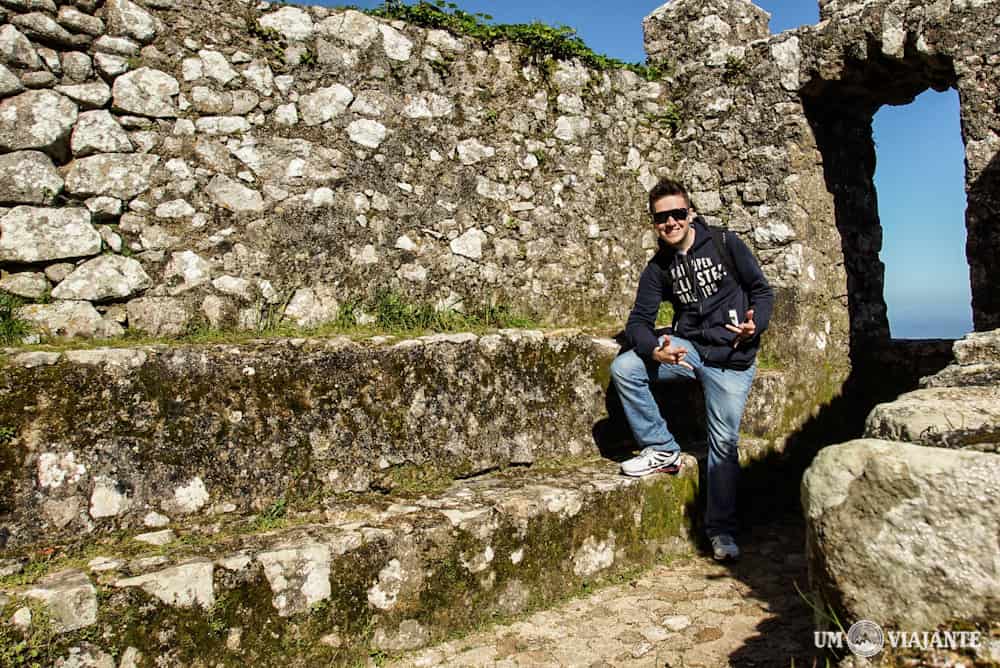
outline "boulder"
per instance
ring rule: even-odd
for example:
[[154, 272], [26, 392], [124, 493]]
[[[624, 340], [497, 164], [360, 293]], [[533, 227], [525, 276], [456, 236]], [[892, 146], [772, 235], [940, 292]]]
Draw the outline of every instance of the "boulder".
[[29, 39], [11, 24], [0, 26], [0, 60], [10, 65], [32, 69], [40, 68], [41, 60]]
[[378, 37], [379, 33], [380, 22], [368, 15], [352, 9], [325, 19], [317, 25], [317, 30], [320, 34], [335, 38], [353, 47], [366, 48]]
[[93, 48], [100, 54], [119, 56], [125, 58], [136, 56], [140, 53], [141, 45], [133, 40], [123, 37], [113, 37], [108, 35], [104, 35], [94, 42]]
[[127, 306], [129, 328], [154, 336], [178, 336], [184, 334], [192, 317], [192, 313], [187, 309], [181, 300], [168, 297], [145, 297], [130, 301]]
[[63, 27], [75, 32], [87, 34], [93, 37], [97, 37], [103, 34], [105, 30], [104, 22], [100, 18], [94, 17], [84, 13], [73, 7], [64, 5], [59, 8], [57, 20]]
[[72, 162], [66, 175], [65, 186], [68, 192], [74, 195], [83, 197], [96, 196], [108, 196], [123, 200], [132, 199], [149, 188], [150, 174], [159, 160], [158, 156], [147, 154], [100, 154], [76, 160]]
[[77, 105], [64, 96], [50, 90], [30, 90], [5, 100], [0, 105], [0, 152], [34, 149], [43, 151], [58, 159], [65, 155], [69, 136], [76, 121], [78, 112]]
[[351, 122], [348, 126], [348, 135], [350, 140], [362, 146], [373, 149], [379, 147], [386, 136], [387, 130], [385, 126], [378, 122], [370, 119], [359, 119]]
[[823, 449], [805, 474], [802, 484], [802, 503], [806, 516], [811, 585], [821, 607], [832, 606], [847, 624], [860, 619], [876, 620], [885, 627], [912, 632], [950, 626], [959, 620], [967, 622], [995, 620], [1000, 606], [1000, 583], [996, 569], [1000, 559], [1000, 511], [995, 500], [1000, 497], [1000, 458], [992, 454], [948, 450], [863, 438]]
[[139, 262], [133, 259], [115, 255], [103, 255], [84, 263], [58, 285], [53, 291], [52, 296], [59, 299], [97, 301], [126, 298], [152, 286], [152, 281]]
[[126, 132], [108, 111], [102, 109], [81, 113], [71, 136], [71, 151], [75, 157], [83, 157], [98, 153], [130, 153], [134, 150]]
[[298, 547], [293, 547], [262, 552], [257, 555], [257, 560], [262, 564], [264, 572], [274, 594], [273, 603], [280, 616], [284, 617], [299, 613], [307, 612], [311, 606], [329, 598], [331, 594], [330, 577], [331, 554], [330, 547], [324, 544], [309, 544]]
[[283, 7], [277, 11], [270, 13], [262, 17], [259, 21], [263, 27], [275, 30], [290, 41], [305, 41], [312, 38], [314, 31], [314, 24], [308, 12], [296, 7]]
[[55, 630], [59, 632], [66, 632], [84, 628], [96, 624], [98, 611], [97, 590], [83, 572], [72, 570], [56, 573], [46, 577], [24, 593], [27, 597], [41, 601], [47, 609]]
[[194, 559], [189, 562], [137, 577], [118, 580], [114, 585], [118, 587], [139, 587], [168, 605], [186, 608], [198, 606], [207, 611], [214, 605], [213, 564], [209, 559]]
[[39, 12], [33, 12], [16, 16], [10, 22], [22, 31], [27, 36], [44, 42], [66, 47], [72, 47], [78, 45], [76, 38], [47, 14]]
[[0, 261], [29, 262], [43, 262], [62, 258], [83, 257], [98, 254], [101, 249], [101, 237], [91, 223], [91, 215], [87, 209], [78, 207], [66, 207], [61, 209], [19, 206], [12, 209], [0, 219]]
[[298, 102], [298, 108], [302, 118], [306, 125], [313, 126], [323, 123], [343, 113], [351, 102], [354, 96], [348, 88], [340, 84], [335, 84], [328, 87], [319, 89], [312, 93], [301, 97]]
[[192, 251], [184, 251], [171, 254], [171, 258], [164, 270], [163, 280], [171, 289], [171, 294], [176, 295], [207, 283], [211, 280], [212, 265]]
[[67, 52], [62, 54], [61, 59], [61, 63], [65, 81], [84, 83], [92, 77], [93, 73], [93, 63], [90, 57], [86, 54], [78, 52]]
[[158, 28], [158, 21], [146, 10], [129, 0], [109, 0], [106, 4], [106, 16], [110, 33], [131, 38], [143, 43], [149, 43], [155, 38]]
[[24, 90], [24, 86], [17, 77], [4, 65], [0, 64], [0, 98], [5, 97], [19, 93]]
[[96, 109], [104, 107], [111, 98], [111, 89], [102, 81], [81, 84], [67, 85], [56, 86], [54, 89], [85, 108]]
[[1000, 329], [991, 331], [970, 333], [955, 343], [953, 348], [957, 362], [961, 364], [984, 363], [1000, 363]]
[[293, 295], [284, 312], [284, 318], [293, 321], [300, 327], [314, 327], [335, 320], [339, 312], [339, 303], [332, 288], [325, 286], [318, 286], [314, 288], [300, 288]]
[[47, 336], [57, 338], [110, 338], [121, 336], [124, 332], [120, 325], [104, 319], [89, 302], [62, 301], [49, 304], [33, 304], [22, 307], [19, 311], [19, 316], [30, 323], [38, 331]]
[[0, 279], [0, 290], [19, 296], [31, 299], [41, 299], [48, 291], [51, 287], [44, 274], [33, 272], [22, 272], [9, 274]]
[[903, 394], [894, 401], [876, 406], [866, 420], [865, 433], [866, 437], [903, 441], [931, 446], [955, 448], [978, 444], [997, 444], [1000, 440], [1000, 385], [926, 388]]
[[18, 151], [0, 156], [0, 204], [36, 204], [51, 205], [63, 188], [63, 179], [47, 155], [37, 151]]
[[144, 67], [117, 77], [112, 88], [114, 110], [127, 113], [158, 118], [177, 117], [177, 109], [174, 98], [179, 92], [179, 83], [175, 78], [159, 70]]
[[264, 203], [261, 194], [255, 190], [251, 189], [224, 175], [217, 175], [208, 183], [207, 192], [213, 202], [220, 207], [235, 212], [260, 213], [264, 208]]
[[387, 25], [380, 25], [379, 28], [383, 38], [383, 48], [387, 57], [393, 60], [406, 62], [410, 57], [412, 52], [413, 44], [406, 36], [392, 27]]
[[203, 76], [214, 80], [224, 86], [240, 75], [235, 71], [226, 57], [221, 52], [210, 50], [202, 50], [197, 53], [202, 62], [202, 70]]

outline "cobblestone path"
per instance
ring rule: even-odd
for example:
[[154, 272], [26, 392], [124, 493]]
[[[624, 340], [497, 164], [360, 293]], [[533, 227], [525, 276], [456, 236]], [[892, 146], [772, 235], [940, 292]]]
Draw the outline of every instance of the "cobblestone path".
[[515, 623], [503, 625], [403, 657], [390, 665], [397, 667], [575, 667], [712, 668], [723, 667], [800, 668], [813, 666], [817, 651], [813, 647], [811, 610], [795, 589], [808, 590], [802, 526], [796, 519], [751, 529], [742, 538], [743, 558], [734, 565], [719, 565], [705, 554], [659, 565], [631, 581], [603, 589]]

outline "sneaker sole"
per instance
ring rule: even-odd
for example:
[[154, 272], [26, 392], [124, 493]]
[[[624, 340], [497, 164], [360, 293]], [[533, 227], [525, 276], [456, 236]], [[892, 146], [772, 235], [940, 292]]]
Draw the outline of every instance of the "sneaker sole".
[[628, 472], [622, 471], [623, 475], [631, 477], [643, 477], [655, 473], [677, 474], [680, 470], [680, 465], [676, 464], [666, 466], [652, 469], [641, 472], [630, 473]]

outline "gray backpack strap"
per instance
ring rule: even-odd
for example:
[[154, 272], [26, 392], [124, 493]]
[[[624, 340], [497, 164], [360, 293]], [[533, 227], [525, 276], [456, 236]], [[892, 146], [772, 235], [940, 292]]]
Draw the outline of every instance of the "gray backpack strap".
[[738, 271], [735, 266], [735, 261], [727, 240], [726, 230], [720, 227], [710, 226], [710, 233], [717, 252], [726, 268], [728, 273], [736, 279], [738, 283], [742, 286], [743, 282]]

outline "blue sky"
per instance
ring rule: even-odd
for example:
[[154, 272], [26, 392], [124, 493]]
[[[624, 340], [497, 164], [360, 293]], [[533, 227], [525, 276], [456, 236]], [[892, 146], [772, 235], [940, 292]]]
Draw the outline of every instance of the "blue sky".
[[[878, 163], [875, 178], [884, 237], [882, 259], [886, 266], [886, 295], [892, 336], [899, 338], [957, 338], [972, 329], [968, 267], [965, 257], [965, 234], [964, 153], [960, 137], [957, 93], [927, 91], [912, 104], [901, 107], [883, 107], [875, 116], [874, 129]], [[493, 15], [494, 23], [526, 23], [534, 21], [573, 27], [592, 50], [629, 62], [644, 62], [641, 21], [663, 2], [634, 0], [567, 2], [563, 0], [455, 0], [464, 11]], [[756, 4], [771, 13], [770, 29], [773, 33], [818, 21], [818, 3], [814, 0], [754, 0]], [[352, 4], [363, 9], [381, 6], [381, 0], [355, 0]], [[341, 5], [345, 2], [320, 2], [327, 5]]]

